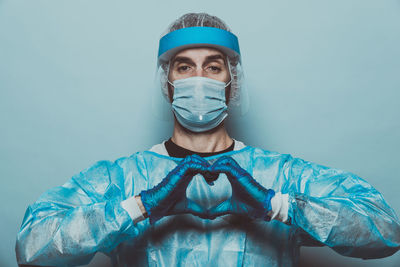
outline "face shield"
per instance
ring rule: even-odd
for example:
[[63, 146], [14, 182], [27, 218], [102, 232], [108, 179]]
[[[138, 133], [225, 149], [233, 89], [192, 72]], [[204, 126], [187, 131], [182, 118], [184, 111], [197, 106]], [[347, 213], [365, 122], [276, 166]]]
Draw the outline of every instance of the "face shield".
[[158, 57], [157, 71], [156, 73], [154, 90], [152, 99], [153, 111], [158, 118], [165, 120], [172, 119], [171, 104], [168, 89], [168, 77], [170, 69], [170, 62], [177, 53], [183, 50], [191, 48], [199, 48], [203, 47], [216, 49], [222, 52], [226, 57], [227, 66], [231, 77], [229, 99], [226, 99], [228, 104], [228, 113], [232, 116], [239, 116], [243, 115], [248, 111], [249, 103], [247, 91], [244, 85], [243, 71], [241, 65], [241, 59], [239, 46], [237, 37], [232, 33], [222, 29], [211, 27], [189, 27], [172, 31], [164, 36], [160, 39]]

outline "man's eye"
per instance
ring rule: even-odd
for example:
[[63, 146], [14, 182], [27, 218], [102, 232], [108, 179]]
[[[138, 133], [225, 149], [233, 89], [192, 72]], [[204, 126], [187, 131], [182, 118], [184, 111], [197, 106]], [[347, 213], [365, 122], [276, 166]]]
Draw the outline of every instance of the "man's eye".
[[186, 65], [182, 66], [180, 66], [178, 67], [178, 71], [182, 72], [187, 71], [188, 71], [190, 67]]
[[208, 68], [210, 71], [215, 73], [216, 72], [220, 72], [221, 70], [221, 68], [217, 66], [209, 66]]
[[213, 73], [219, 73], [222, 69], [220, 67], [216, 66], [210, 66], [206, 69], [209, 69], [207, 70]]

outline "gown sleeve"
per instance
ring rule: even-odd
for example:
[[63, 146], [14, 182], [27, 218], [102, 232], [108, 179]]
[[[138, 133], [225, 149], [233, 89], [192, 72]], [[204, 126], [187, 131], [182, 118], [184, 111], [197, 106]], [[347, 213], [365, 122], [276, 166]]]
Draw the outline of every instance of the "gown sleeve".
[[114, 249], [118, 244], [127, 239], [132, 238], [139, 234], [139, 228], [135, 225], [127, 212], [120, 205], [121, 201], [133, 195], [133, 181], [146, 179], [137, 166], [137, 158], [128, 160], [124, 159], [115, 162], [101, 161], [84, 171], [74, 176], [65, 184], [45, 192], [34, 204], [29, 206], [24, 217], [20, 230], [17, 236], [16, 253], [18, 264], [65, 266], [87, 264], [98, 251], [107, 253]]
[[321, 243], [330, 247], [342, 255], [367, 259], [380, 258], [392, 255], [400, 249], [400, 223], [394, 212], [385, 201], [380, 193], [364, 180], [351, 173], [323, 166], [288, 156], [282, 169], [287, 182], [283, 189], [289, 196], [289, 216], [291, 220], [291, 224], [300, 228], [301, 236], [306, 236], [302, 245], [313, 245]]

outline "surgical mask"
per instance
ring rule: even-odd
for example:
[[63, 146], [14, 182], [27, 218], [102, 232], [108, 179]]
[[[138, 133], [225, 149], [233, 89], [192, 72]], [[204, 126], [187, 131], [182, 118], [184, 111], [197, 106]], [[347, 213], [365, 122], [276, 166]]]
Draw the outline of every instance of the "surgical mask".
[[179, 123], [188, 130], [195, 132], [203, 132], [217, 127], [227, 116], [227, 108], [225, 94], [225, 89], [230, 83], [226, 84], [223, 82], [204, 77], [195, 76], [193, 77], [177, 80], [170, 84], [174, 87], [174, 92], [172, 106], [173, 111]]

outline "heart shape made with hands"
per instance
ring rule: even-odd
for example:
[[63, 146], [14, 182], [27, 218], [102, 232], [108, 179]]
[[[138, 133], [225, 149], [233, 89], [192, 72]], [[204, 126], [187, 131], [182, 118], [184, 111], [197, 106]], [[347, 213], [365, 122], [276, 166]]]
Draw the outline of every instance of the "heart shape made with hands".
[[189, 184], [186, 189], [186, 197], [191, 200], [195, 202], [202, 207], [207, 210], [223, 202], [228, 199], [232, 196], [232, 188], [230, 183], [228, 179], [224, 173], [220, 173], [214, 181], [213, 179], [213, 185], [208, 184], [205, 177], [200, 174], [195, 175]]

